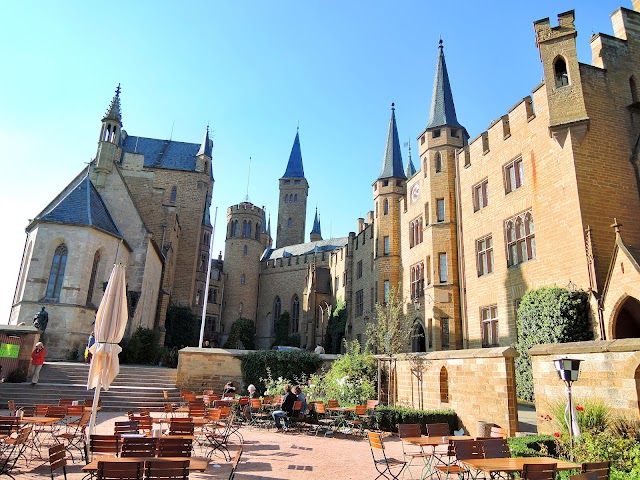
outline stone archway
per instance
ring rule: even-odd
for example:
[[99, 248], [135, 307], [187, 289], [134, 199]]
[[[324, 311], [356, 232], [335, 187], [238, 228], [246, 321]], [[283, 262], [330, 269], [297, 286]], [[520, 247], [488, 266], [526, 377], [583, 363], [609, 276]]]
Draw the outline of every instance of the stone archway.
[[614, 339], [631, 338], [640, 338], [640, 301], [633, 297], [627, 297], [619, 308], [613, 323], [613, 333]]
[[426, 352], [426, 337], [425, 330], [422, 324], [419, 320], [416, 320], [414, 324], [413, 329], [412, 336], [413, 334], [412, 343], [412, 352]]

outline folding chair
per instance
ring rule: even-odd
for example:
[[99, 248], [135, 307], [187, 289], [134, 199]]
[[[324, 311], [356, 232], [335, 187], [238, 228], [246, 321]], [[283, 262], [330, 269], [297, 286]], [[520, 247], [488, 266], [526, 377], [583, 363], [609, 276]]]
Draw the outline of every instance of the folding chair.
[[335, 431], [334, 429], [336, 425], [336, 419], [328, 415], [324, 403], [318, 402], [315, 405], [316, 418], [317, 424], [315, 427], [316, 432], [315, 433], [316, 437], [320, 430], [324, 428], [325, 431], [324, 434], [326, 437], [329, 433], [333, 434]]
[[458, 460], [481, 459], [484, 457], [480, 443], [474, 440], [460, 440], [456, 441], [450, 440], [448, 448], [448, 455], [455, 458], [455, 461], [449, 462], [443, 465], [435, 465], [438, 472], [438, 478], [443, 473], [445, 480], [451, 474], [455, 474], [462, 478], [466, 477], [471, 478], [476, 478], [480, 472], [475, 473], [460, 464]]
[[[410, 478], [413, 478], [410, 468], [414, 459], [419, 458], [423, 459], [423, 470], [427, 467], [431, 460], [431, 456], [420, 447], [414, 445], [408, 444], [404, 441], [401, 441], [404, 460], [407, 463], [405, 473], [409, 472]], [[398, 430], [399, 438], [401, 439], [412, 437], [421, 437], [421, 428], [419, 424], [398, 424]], [[420, 478], [424, 477], [421, 473]]]
[[186, 436], [194, 435], [194, 423], [191, 421], [178, 421], [177, 422], [175, 418], [169, 425], [169, 435]]
[[188, 468], [189, 464], [189, 460], [175, 460], [158, 459], [154, 460], [147, 460], [144, 465], [145, 476], [145, 480], [187, 480], [189, 477], [189, 472]]
[[73, 448], [79, 451], [82, 459], [84, 457], [85, 447], [85, 430], [89, 422], [91, 416], [91, 412], [85, 411], [77, 422], [71, 422], [67, 424], [69, 430], [58, 435], [58, 437], [66, 440], [67, 444], [65, 448], [70, 454], [73, 463], [74, 459], [71, 449]]
[[97, 480], [143, 480], [143, 462], [120, 462], [98, 461]]
[[241, 457], [243, 452], [243, 447], [241, 444], [239, 448], [237, 451], [232, 464], [232, 467], [228, 480], [234, 480], [236, 471]]
[[193, 443], [191, 439], [183, 438], [162, 437], [158, 439], [158, 457], [191, 457]]
[[155, 457], [156, 453], [158, 438], [136, 437], [126, 437], [122, 439], [120, 457]]
[[115, 422], [114, 427], [114, 435], [133, 434], [139, 434], [139, 425], [137, 421], [121, 421], [119, 422]]
[[597, 473], [592, 472], [590, 473], [583, 473], [575, 475], [570, 476], [568, 480], [598, 480], [598, 478]]
[[[386, 456], [383, 440], [381, 432], [368, 432], [369, 443], [375, 467], [378, 473], [378, 475], [375, 480], [381, 477], [397, 480], [400, 476], [407, 464], [406, 462], [389, 457]], [[393, 470], [393, 469], [400, 468], [394, 475]]]
[[611, 462], [607, 461], [601, 462], [587, 462], [582, 464], [581, 469], [581, 473], [596, 473], [596, 480], [608, 480], [610, 475]]
[[54, 480], [54, 472], [58, 470], [62, 469], [65, 480], [67, 479], [66, 464], [67, 466], [66, 456], [66, 452], [65, 448], [63, 444], [58, 444], [54, 446], [49, 448], [49, 460], [51, 479]]
[[248, 425], [259, 427], [268, 427], [270, 423], [270, 415], [263, 410], [262, 402], [259, 398], [255, 398], [251, 400], [249, 407], [251, 419]]
[[553, 463], [547, 464], [528, 464], [524, 463], [521, 475], [521, 480], [553, 480], [556, 478], [557, 468], [557, 464]]
[[351, 417], [346, 419], [346, 424], [351, 429], [349, 433], [353, 433], [357, 429], [357, 434], [364, 436], [365, 431], [366, 413], [366, 405], [357, 405]]
[[231, 456], [228, 449], [228, 440], [233, 428], [232, 424], [235, 416], [235, 412], [232, 412], [226, 420], [226, 424], [221, 433], [217, 433], [215, 430], [211, 431], [205, 431], [205, 437], [209, 445], [203, 445], [203, 448], [210, 447], [206, 457], [210, 458], [216, 450], [222, 451], [225, 460], [231, 460]]
[[490, 439], [486, 439], [480, 440], [481, 447], [483, 452], [484, 458], [507, 458], [511, 457], [511, 453], [507, 443], [506, 439], [502, 438], [494, 438]]
[[[431, 424], [426, 424], [425, 427], [426, 431], [426, 435], [432, 437], [442, 437], [450, 435], [450, 429], [448, 423], [435, 423]], [[443, 446], [438, 446], [433, 448], [433, 454], [446, 455], [448, 447], [445, 445]]]
[[[24, 453], [29, 435], [31, 432], [31, 427], [24, 427], [19, 432], [18, 437], [14, 438], [5, 439], [6, 449], [0, 457], [0, 475], [6, 475], [14, 480], [15, 478], [12, 473], [20, 456], [26, 459]], [[7, 443], [10, 439], [13, 442]]]
[[73, 403], [76, 401], [72, 398], [60, 398], [58, 402], [58, 405], [61, 406], [73, 406]]
[[[120, 450], [120, 438], [116, 435], [91, 435], [89, 439], [89, 444], [88, 449], [93, 459], [94, 456], [101, 457], [118, 457]], [[87, 453], [85, 451], [85, 457], [88, 462], [89, 459]]]

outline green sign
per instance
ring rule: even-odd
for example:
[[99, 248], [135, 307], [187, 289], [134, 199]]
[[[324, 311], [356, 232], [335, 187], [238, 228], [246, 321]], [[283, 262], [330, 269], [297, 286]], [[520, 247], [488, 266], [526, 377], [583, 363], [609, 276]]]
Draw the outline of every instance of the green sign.
[[20, 350], [20, 344], [14, 344], [0, 343], [0, 358], [17, 358]]

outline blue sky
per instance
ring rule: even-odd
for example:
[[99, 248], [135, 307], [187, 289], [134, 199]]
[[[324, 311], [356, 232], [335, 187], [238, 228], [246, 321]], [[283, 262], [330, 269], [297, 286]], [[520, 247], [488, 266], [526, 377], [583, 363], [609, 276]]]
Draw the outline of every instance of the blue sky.
[[[621, 0], [575, 1], [558, 0], [470, 2], [398, 1], [349, 2], [333, 1], [265, 1], [137, 2], [1, 2], [0, 7], [0, 38], [4, 68], [0, 80], [0, 162], [2, 166], [3, 248], [6, 260], [0, 274], [0, 323], [8, 320], [28, 223], [95, 155], [101, 119], [119, 82], [122, 86], [123, 125], [129, 134], [199, 143], [208, 122], [212, 131], [214, 183], [212, 217], [218, 206], [214, 252], [222, 251], [227, 207], [245, 198], [250, 156], [252, 160], [249, 193], [250, 202], [267, 207], [275, 234], [279, 178], [284, 172], [298, 123], [305, 173], [310, 185], [306, 239], [312, 225], [316, 205], [321, 215], [323, 237], [348, 235], [372, 207], [371, 185], [380, 173], [391, 105], [395, 101], [399, 136], [417, 153], [416, 137], [424, 130], [428, 119], [438, 40], [442, 36], [458, 118], [473, 138], [530, 92], [541, 80], [542, 72], [531, 23], [547, 16], [555, 23], [557, 14], [575, 7], [579, 60], [591, 64], [589, 38], [593, 32], [613, 33], [609, 17]], [[622, 6], [631, 8], [631, 0], [623, 0]]]

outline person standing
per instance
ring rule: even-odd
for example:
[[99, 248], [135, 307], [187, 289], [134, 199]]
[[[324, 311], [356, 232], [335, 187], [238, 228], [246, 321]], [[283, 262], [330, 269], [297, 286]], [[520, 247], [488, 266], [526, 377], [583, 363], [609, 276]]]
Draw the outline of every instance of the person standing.
[[46, 354], [46, 350], [42, 342], [37, 342], [34, 350], [31, 355], [32, 360], [32, 364], [34, 367], [31, 383], [32, 387], [39, 382], [39, 375], [42, 367], [44, 363], [44, 359]]
[[85, 363], [90, 365], [92, 357], [92, 354], [90, 350], [91, 346], [95, 343], [95, 337], [93, 332], [92, 331], [88, 339], [88, 343], [86, 348]]
[[325, 354], [325, 350], [323, 346], [319, 344], [317, 344], [316, 349], [315, 347], [314, 353], [319, 354]]

